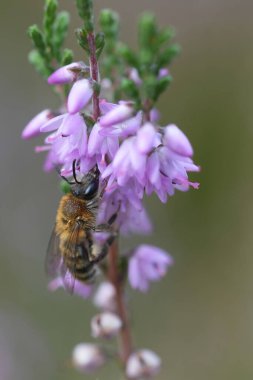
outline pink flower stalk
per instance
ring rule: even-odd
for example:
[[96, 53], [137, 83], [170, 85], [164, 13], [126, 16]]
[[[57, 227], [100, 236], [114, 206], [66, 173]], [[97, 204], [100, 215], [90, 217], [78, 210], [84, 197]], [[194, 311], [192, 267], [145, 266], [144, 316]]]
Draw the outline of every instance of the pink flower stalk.
[[173, 264], [173, 260], [171, 256], [167, 253], [161, 249], [154, 246], [148, 245], [141, 245], [134, 250], [129, 261], [129, 267], [128, 274], [130, 285], [135, 289], [145, 292], [149, 289], [149, 284], [153, 281], [157, 281], [164, 277], [169, 267]]

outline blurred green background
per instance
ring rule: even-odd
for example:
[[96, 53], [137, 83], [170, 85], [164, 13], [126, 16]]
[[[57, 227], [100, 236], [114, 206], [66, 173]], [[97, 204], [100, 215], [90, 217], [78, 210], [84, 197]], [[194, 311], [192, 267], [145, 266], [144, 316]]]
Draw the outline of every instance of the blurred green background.
[[[195, 147], [195, 161], [202, 166], [202, 172], [193, 178], [201, 182], [200, 190], [176, 194], [165, 207], [155, 197], [149, 201], [148, 206], [155, 225], [154, 235], [144, 240], [158, 245], [169, 251], [175, 259], [175, 264], [164, 281], [153, 286], [151, 292], [146, 295], [129, 292], [136, 346], [154, 349], [163, 358], [163, 368], [157, 380], [253, 380], [253, 261], [252, 248], [253, 200], [252, 146], [253, 140], [253, 27], [252, 23], [253, 5], [252, 0], [159, 0], [95, 1], [97, 12], [100, 7], [112, 7], [120, 12], [122, 23], [122, 39], [136, 46], [136, 23], [139, 14], [145, 10], [153, 11], [162, 25], [172, 24], [177, 30], [177, 41], [183, 46], [182, 54], [172, 67], [174, 83], [160, 102], [164, 124], [173, 122], [183, 129]], [[60, 195], [56, 173], [46, 175], [41, 171], [43, 156], [33, 154], [34, 141], [26, 142], [20, 140], [20, 134], [27, 121], [41, 110], [58, 104], [48, 87], [28, 64], [27, 59], [30, 43], [25, 32], [29, 25], [40, 21], [43, 1], [14, 1], [1, 1], [0, 10], [1, 81], [0, 104], [2, 135], [0, 140], [1, 198], [0, 314], [0, 380], [61, 380], [86, 378], [68, 367], [68, 360], [73, 346], [78, 342], [90, 340], [89, 321], [95, 311], [91, 303], [68, 295], [63, 292], [49, 294], [43, 268], [45, 252]], [[121, 379], [119, 372], [111, 365], [104, 371], [87, 378], [98, 380]], [[80, 25], [74, 6], [74, 1], [60, 0], [60, 6], [72, 12], [71, 32]], [[82, 59], [82, 51], [76, 48], [76, 60]], [[73, 46], [75, 38], [71, 36], [68, 43]]]

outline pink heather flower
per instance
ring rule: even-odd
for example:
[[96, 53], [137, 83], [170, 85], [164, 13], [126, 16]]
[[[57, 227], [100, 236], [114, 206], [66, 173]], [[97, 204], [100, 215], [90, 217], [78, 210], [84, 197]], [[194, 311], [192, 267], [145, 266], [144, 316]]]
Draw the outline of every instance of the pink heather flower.
[[122, 322], [120, 318], [115, 314], [110, 312], [104, 312], [102, 313], [97, 315], [92, 318], [91, 322], [91, 326], [92, 336], [96, 338], [107, 338], [107, 339], [115, 337], [118, 333], [122, 326]]
[[[77, 280], [75, 280], [74, 283], [74, 288], [73, 293], [85, 299], [89, 298], [93, 290], [93, 287], [82, 282]], [[51, 281], [50, 282], [48, 285], [48, 289], [51, 291], [55, 291], [60, 288], [65, 288], [64, 283], [62, 277], [57, 277]]]
[[142, 83], [142, 81], [140, 77], [137, 69], [136, 68], [132, 68], [129, 73], [129, 79], [130, 79], [138, 86], [140, 86]]
[[156, 124], [160, 119], [160, 111], [159, 113], [158, 109], [154, 108], [150, 111], [150, 121], [152, 124]]
[[105, 99], [100, 99], [99, 103], [101, 114], [104, 115], [114, 109], [117, 108], [118, 105], [114, 103], [109, 102]]
[[94, 296], [93, 302], [96, 307], [105, 310], [114, 312], [116, 309], [115, 295], [116, 295], [115, 289], [113, 285], [109, 282], [102, 282], [98, 287], [98, 288]]
[[126, 374], [129, 379], [140, 380], [150, 378], [158, 374], [160, 370], [161, 364], [161, 360], [157, 354], [150, 350], [146, 349], [143, 349], [138, 351], [131, 354], [126, 365]]
[[156, 127], [150, 123], [147, 123], [138, 129], [136, 135], [125, 139], [119, 148], [113, 160], [107, 167], [103, 173], [103, 178], [110, 177], [109, 182], [116, 181], [119, 187], [128, 186], [130, 180], [134, 184], [135, 190], [138, 196], [142, 197], [144, 189], [148, 195], [155, 191], [162, 202], [166, 202], [168, 195], [172, 196], [176, 189], [183, 191], [189, 190], [189, 185], [198, 189], [198, 183], [193, 183], [189, 181], [187, 172], [194, 171], [199, 171], [199, 167], [194, 164], [191, 158], [193, 152], [190, 143], [184, 134], [175, 126], [168, 126], [159, 133]]
[[166, 273], [168, 268], [173, 264], [173, 260], [171, 256], [163, 250], [154, 246], [148, 245], [141, 245], [135, 249], [129, 261], [129, 267], [128, 274], [130, 285], [135, 289], [145, 292], [148, 290], [150, 282], [160, 280]]
[[103, 136], [111, 137], [115, 137], [117, 136], [122, 139], [126, 139], [125, 138], [136, 134], [136, 133], [141, 126], [143, 116], [141, 111], [139, 111], [135, 116], [123, 122], [116, 124], [113, 125], [109, 127], [101, 127], [100, 134]]
[[72, 355], [72, 362], [74, 367], [82, 373], [91, 373], [102, 367], [105, 364], [106, 360], [106, 356], [103, 350], [98, 346], [94, 344], [85, 343], [81, 343], [77, 345], [74, 348]]
[[81, 111], [89, 102], [93, 94], [93, 90], [89, 80], [87, 79], [81, 79], [74, 83], [73, 87], [70, 91], [67, 102], [67, 106], [69, 114], [74, 114]]
[[152, 225], [146, 211], [143, 206], [141, 201], [140, 196], [137, 196], [135, 188], [130, 185], [125, 187], [119, 187], [115, 184], [110, 188], [110, 184], [108, 184], [100, 205], [98, 219], [98, 223], [105, 223], [109, 220], [111, 216], [117, 213], [117, 218], [115, 222], [120, 231], [124, 236], [130, 233], [137, 233], [146, 234], [150, 233], [152, 229]]
[[158, 77], [159, 79], [165, 77], [169, 75], [170, 73], [169, 69], [164, 67], [163, 69], [162, 67], [159, 71]]
[[28, 139], [34, 137], [35, 137], [40, 134], [40, 129], [42, 126], [44, 124], [52, 118], [53, 118], [53, 116], [52, 112], [48, 109], [45, 110], [41, 112], [37, 115], [27, 124], [22, 133], [22, 138], [24, 139]]
[[117, 152], [111, 164], [107, 168], [103, 174], [103, 178], [110, 175], [117, 180], [118, 186], [125, 186], [128, 181], [132, 178], [137, 182], [144, 188], [145, 184], [145, 178], [147, 159], [148, 155], [152, 149], [159, 145], [160, 141], [158, 138], [158, 135], [154, 127], [149, 123], [147, 123], [138, 130], [137, 135], [128, 138], [124, 140]]
[[186, 136], [176, 125], [172, 124], [164, 128], [164, 132], [163, 141], [164, 145], [173, 151], [177, 154], [188, 157], [192, 157], [193, 153], [193, 149], [191, 145], [191, 144]]
[[49, 158], [48, 167], [52, 166], [53, 167], [60, 164], [70, 168], [70, 174], [73, 160], [78, 159], [86, 154], [87, 148], [87, 128], [83, 118], [79, 113], [73, 115], [69, 114], [61, 115], [53, 119], [49, 122], [45, 124], [41, 128], [41, 132], [46, 132], [56, 130], [56, 131], [50, 134], [45, 140], [45, 144], [51, 145], [51, 149], [49, 153]]
[[81, 71], [87, 69], [86, 65], [82, 62], [75, 62], [70, 64], [69, 64], [58, 69], [48, 77], [48, 83], [51, 85], [59, 85], [71, 83], [77, 79]]
[[95, 155], [99, 155], [103, 157], [104, 157], [107, 153], [109, 158], [111, 161], [114, 157], [119, 147], [119, 141], [117, 136], [115, 136], [109, 137], [105, 136], [101, 133], [103, 129], [99, 123], [98, 123], [93, 126], [93, 127], [89, 136], [88, 147], [88, 155], [91, 156]]
[[113, 126], [111, 125], [118, 124], [127, 120], [132, 116], [134, 111], [133, 104], [128, 102], [123, 102], [125, 103], [120, 104], [115, 107], [110, 111], [100, 118], [100, 125], [104, 127]]

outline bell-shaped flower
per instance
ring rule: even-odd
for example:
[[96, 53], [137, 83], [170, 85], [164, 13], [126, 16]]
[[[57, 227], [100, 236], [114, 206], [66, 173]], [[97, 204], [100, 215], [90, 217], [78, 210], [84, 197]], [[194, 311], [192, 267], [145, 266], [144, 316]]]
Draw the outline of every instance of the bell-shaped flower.
[[[91, 295], [93, 290], [93, 286], [86, 284], [76, 279], [74, 281], [73, 294], [75, 294], [85, 299], [89, 298]], [[49, 282], [48, 287], [49, 290], [51, 291], [55, 291], [60, 288], [65, 288], [64, 282], [61, 276], [59, 276]]]
[[93, 94], [93, 90], [90, 81], [87, 79], [83, 79], [76, 81], [70, 91], [67, 102], [67, 107], [68, 111], [70, 114], [74, 114], [81, 111], [89, 102]]
[[177, 154], [180, 155], [188, 157], [192, 157], [193, 153], [193, 149], [191, 144], [187, 137], [186, 136], [176, 125], [172, 124], [164, 128], [163, 144]]
[[123, 102], [125, 103], [120, 104], [113, 108], [103, 116], [100, 118], [100, 122], [101, 126], [106, 127], [121, 123], [129, 119], [130, 119], [134, 112], [134, 108], [132, 103], [128, 102]]
[[86, 154], [87, 148], [87, 128], [83, 118], [79, 113], [73, 115], [69, 114], [64, 114], [52, 119], [41, 127], [41, 132], [46, 132], [56, 130], [52, 133], [45, 139], [45, 143], [51, 146], [48, 165], [51, 163], [51, 166], [55, 167], [56, 165], [63, 164], [71, 169], [73, 160], [77, 160]]
[[115, 224], [122, 234], [127, 235], [130, 233], [137, 233], [146, 234], [150, 233], [152, 229], [152, 225], [146, 211], [143, 206], [141, 199], [141, 194], [138, 193], [138, 190], [134, 183], [129, 182], [127, 187], [118, 186], [115, 182], [112, 185], [108, 182], [100, 205], [98, 217], [99, 223], [105, 223], [109, 220], [111, 216], [117, 213]]
[[92, 336], [96, 338], [111, 338], [117, 336], [122, 326], [122, 322], [120, 318], [115, 314], [110, 312], [104, 312], [102, 313], [97, 315], [92, 318], [91, 322], [91, 326]]
[[157, 281], [164, 277], [168, 269], [173, 263], [173, 259], [168, 253], [161, 249], [154, 246], [148, 245], [141, 245], [135, 249], [129, 261], [128, 277], [131, 286], [135, 289], [145, 292], [148, 290], [151, 281]]
[[48, 83], [51, 85], [59, 85], [72, 83], [73, 81], [77, 80], [79, 76], [82, 71], [87, 71], [87, 66], [82, 62], [74, 62], [72, 63], [61, 67], [51, 74], [48, 78]]
[[41, 132], [41, 127], [51, 119], [53, 118], [53, 116], [52, 112], [48, 109], [45, 110], [41, 112], [37, 115], [27, 124], [22, 133], [22, 137], [23, 139], [27, 139], [38, 136]]
[[115, 311], [116, 309], [115, 297], [116, 295], [115, 287], [109, 282], [102, 282], [99, 286], [94, 296], [93, 301], [94, 305], [98, 308], [109, 311]]
[[107, 358], [105, 352], [98, 346], [94, 344], [84, 343], [80, 343], [74, 347], [72, 354], [72, 363], [75, 368], [82, 373], [92, 373], [103, 366], [105, 363]]
[[140, 380], [150, 378], [158, 374], [160, 370], [161, 364], [161, 359], [157, 354], [150, 350], [146, 349], [142, 349], [131, 354], [127, 362], [126, 367], [126, 372], [127, 378], [135, 380]]

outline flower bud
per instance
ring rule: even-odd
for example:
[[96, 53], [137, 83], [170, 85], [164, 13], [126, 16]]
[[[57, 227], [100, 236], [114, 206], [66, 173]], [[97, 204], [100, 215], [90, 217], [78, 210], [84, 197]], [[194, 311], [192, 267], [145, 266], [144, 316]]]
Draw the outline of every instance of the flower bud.
[[69, 94], [67, 105], [68, 111], [70, 114], [74, 114], [80, 111], [83, 107], [87, 105], [91, 98], [93, 94], [93, 90], [89, 81], [89, 80], [85, 79], [81, 79], [74, 83], [74, 84]]
[[193, 155], [193, 149], [188, 139], [184, 133], [176, 126], [176, 125], [172, 124], [165, 127], [164, 132], [164, 145], [166, 146], [176, 153], [183, 156], [190, 157]]
[[37, 115], [27, 124], [22, 133], [22, 138], [24, 139], [28, 139], [34, 137], [35, 137], [40, 134], [40, 129], [42, 126], [44, 124], [50, 120], [53, 116], [50, 110], [47, 109], [41, 112]]
[[140, 153], [146, 154], [148, 153], [155, 147], [156, 143], [156, 131], [152, 124], [151, 123], [147, 123], [141, 127], [137, 133], [137, 147]]
[[126, 373], [128, 378], [137, 380], [140, 379], [152, 377], [156, 375], [159, 372], [161, 364], [161, 360], [157, 354], [150, 350], [144, 349], [138, 351], [134, 353], [130, 356], [126, 365]]
[[115, 309], [115, 289], [113, 285], [109, 282], [104, 282], [99, 285], [99, 286], [95, 294], [93, 301], [95, 306], [101, 309], [105, 310], [114, 311]]
[[106, 360], [106, 356], [104, 351], [98, 346], [94, 344], [84, 343], [80, 343], [74, 347], [74, 349], [72, 353], [72, 362], [74, 367], [78, 370], [83, 373], [91, 373], [95, 371], [104, 365]]
[[115, 107], [110, 111], [108, 113], [101, 117], [100, 122], [101, 127], [106, 127], [114, 125], [125, 121], [129, 119], [133, 114], [134, 109], [132, 104], [124, 102], [124, 103], [119, 105]]
[[115, 314], [108, 312], [104, 312], [93, 317], [91, 321], [91, 328], [93, 337], [98, 338], [111, 338], [117, 335], [122, 325], [121, 319]]
[[85, 65], [81, 62], [76, 62], [69, 64], [58, 69], [54, 72], [48, 77], [48, 83], [51, 85], [56, 85], [67, 84], [73, 82], [81, 71], [85, 68]]

